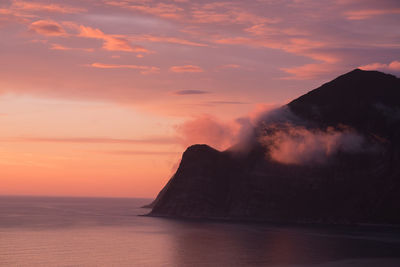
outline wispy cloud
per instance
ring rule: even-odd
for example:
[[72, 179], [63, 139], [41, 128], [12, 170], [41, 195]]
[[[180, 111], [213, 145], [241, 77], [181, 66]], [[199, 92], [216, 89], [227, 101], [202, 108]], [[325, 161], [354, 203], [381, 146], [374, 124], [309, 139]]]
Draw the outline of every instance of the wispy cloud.
[[79, 32], [78, 36], [81, 37], [96, 39], [103, 40], [103, 47], [105, 50], [116, 51], [132, 52], [139, 53], [149, 53], [150, 51], [145, 48], [141, 46], [136, 45], [132, 45], [126, 36], [122, 35], [114, 35], [106, 34], [102, 31], [100, 29], [94, 28], [88, 26], [80, 25], [79, 28]]
[[114, 64], [96, 63], [98, 62], [88, 65], [95, 68], [106, 69], [130, 69], [139, 70], [141, 74], [147, 74], [154, 73], [158, 73], [160, 69], [158, 67], [150, 66], [132, 65], [128, 65], [120, 64], [122, 65]]
[[100, 153], [108, 154], [113, 155], [125, 156], [140, 155], [177, 155], [182, 153], [183, 152], [167, 151], [153, 151], [135, 150], [111, 150], [109, 151], [100, 151]]
[[139, 12], [143, 13], [157, 16], [162, 18], [173, 19], [180, 19], [183, 15], [184, 9], [179, 6], [175, 4], [169, 3], [155, 3], [151, 1], [142, 1], [140, 4], [140, 1], [135, 3], [131, 3], [124, 1], [106, 1], [106, 4], [113, 6], [117, 6], [122, 8]]
[[143, 35], [141, 36], [131, 37], [131, 39], [136, 40], [140, 40], [150, 42], [167, 43], [183, 45], [201, 47], [206, 47], [210, 45], [204, 43], [192, 41], [181, 38], [164, 36], [147, 35]]
[[96, 144], [100, 143], [107, 144], [159, 144], [174, 144], [179, 143], [179, 140], [175, 138], [157, 137], [146, 138], [140, 139], [124, 139], [101, 137], [23, 137], [19, 138], [8, 139], [5, 141], [26, 142], [40, 142], [63, 143], [77, 143]]
[[[142, 46], [132, 44], [127, 35], [115, 34], [106, 34], [101, 30], [97, 28], [93, 28], [89, 26], [82, 25], [72, 22], [66, 21], [61, 24], [57, 22], [50, 20], [39, 20], [30, 24], [29, 29], [32, 31], [42, 35], [49, 36], [56, 36], [73, 37], [95, 39], [103, 41], [102, 48], [109, 51], [114, 51], [131, 52], [141, 54], [151, 53], [152, 52]], [[52, 45], [51, 49], [62, 50], [72, 50], [62, 44]], [[68, 32], [65, 30], [68, 29]]]
[[186, 146], [194, 144], [208, 144], [219, 149], [225, 149], [232, 144], [232, 140], [234, 139], [235, 131], [234, 125], [221, 121], [213, 116], [207, 115], [201, 115], [176, 126], [177, 133], [181, 139], [182, 145]]
[[[53, 3], [34, 2], [26, 1], [13, 0], [11, 1], [4, 1], [0, 3], [0, 24], [14, 22], [24, 24], [30, 24], [33, 19], [43, 19], [48, 20], [52, 14], [72, 14], [81, 13], [86, 11], [86, 9], [82, 7], [73, 7], [71, 6]], [[47, 16], [40, 17], [45, 14]]]
[[387, 64], [385, 63], [373, 63], [361, 66], [358, 68], [365, 70], [376, 70], [389, 71], [393, 71], [400, 72], [400, 61], [393, 61]]
[[84, 48], [70, 47], [56, 43], [51, 43], [50, 45], [50, 49], [53, 50], [69, 51], [70, 50], [79, 50], [88, 52], [92, 52], [95, 50], [92, 48]]
[[206, 94], [210, 93], [209, 91], [199, 90], [180, 90], [172, 92], [172, 94], [177, 95], [193, 95]]
[[207, 104], [220, 105], [237, 105], [250, 104], [249, 102], [235, 101], [210, 101], [206, 102]]
[[400, 14], [400, 8], [390, 8], [386, 9], [366, 9], [358, 10], [348, 11], [344, 13], [345, 17], [349, 20], [360, 20], [369, 19], [374, 17], [379, 16], [394, 14]]
[[79, 7], [74, 7], [52, 3], [31, 2], [14, 0], [15, 1], [12, 1], [11, 9], [21, 10], [26, 11], [34, 12], [37, 11], [41, 12], [62, 13], [79, 13], [84, 12], [87, 10], [85, 8]]
[[205, 71], [200, 67], [195, 65], [184, 65], [182, 66], [174, 66], [170, 67], [170, 71], [177, 73], [197, 73]]
[[313, 59], [328, 62], [336, 62], [337, 58], [333, 55], [327, 52], [317, 51], [326, 47], [328, 43], [320, 41], [315, 41], [307, 37], [297, 38], [293, 38], [289, 36], [282, 34], [279, 39], [276, 35], [274, 38], [257, 37], [237, 37], [217, 39], [214, 41], [219, 44], [230, 45], [243, 45], [257, 47], [262, 47], [276, 49], [295, 54], [309, 57]]
[[280, 50], [292, 54], [309, 58], [317, 62], [298, 66], [279, 68], [291, 76], [283, 77], [288, 80], [309, 80], [324, 76], [340, 69], [340, 62], [343, 60], [341, 55], [335, 52], [337, 49], [334, 44], [324, 40], [318, 40], [308, 32], [293, 28], [279, 28], [274, 26], [256, 25], [244, 30], [249, 32], [250, 36], [243, 36], [227, 38], [216, 39], [215, 43], [226, 45], [240, 45]]
[[247, 11], [239, 7], [231, 2], [215, 2], [211, 3], [207, 3], [203, 5], [199, 5], [198, 7], [193, 9], [191, 15], [191, 21], [195, 23], [226, 24], [252, 24], [271, 23], [275, 23], [279, 21], [279, 19], [256, 15], [255, 13]]
[[238, 64], [227, 64], [219, 66], [220, 69], [236, 69], [240, 68], [240, 65]]
[[[3, 32], [5, 42], [12, 32], [12, 43], [31, 36], [20, 34], [22, 25], [39, 34], [50, 50], [67, 51], [71, 56], [63, 64], [41, 51], [43, 60], [51, 72], [57, 68], [69, 68], [68, 72], [80, 79], [67, 79], [63, 84], [65, 88], [92, 85], [105, 91], [104, 96], [111, 99], [121, 99], [107, 85], [113, 81], [106, 76], [113, 75], [118, 71], [122, 77], [136, 71], [144, 74], [166, 71], [153, 80], [148, 80], [143, 76], [137, 76], [136, 87], [149, 89], [146, 98], [164, 87], [163, 95], [177, 102], [183, 99], [171, 95], [195, 95], [199, 92], [173, 91], [177, 88], [208, 88], [222, 99], [230, 99], [234, 95], [223, 96], [229, 92], [237, 93], [233, 99], [241, 99], [247, 87], [252, 99], [265, 83], [266, 93], [271, 88], [282, 89], [282, 95], [298, 79], [306, 87], [316, 79], [325, 79], [364, 64], [373, 63], [361, 67], [386, 70], [395, 68], [387, 60], [396, 60], [388, 55], [398, 53], [399, 47], [394, 22], [400, 11], [397, 1], [359, 3], [355, 0], [338, 0], [325, 2], [289, 1], [229, 1], [135, 0], [90, 2], [57, 2], [20, 0], [0, 4], [0, 27], [16, 23], [7, 21], [13, 13], [23, 17], [23, 24]], [[43, 78], [26, 75], [26, 83], [5, 74], [2, 79], [6, 83], [18, 85], [1, 88], [28, 88], [35, 83], [35, 88], [47, 88], [42, 90], [26, 89], [38, 93], [58, 85], [55, 76]], [[101, 69], [113, 69], [117, 71], [102, 72], [103, 76], [98, 78], [99, 84], [92, 83], [94, 74], [99, 73], [88, 68], [82, 70], [90, 72], [85, 75], [72, 68], [85, 63], [93, 63], [86, 66]], [[118, 81], [127, 95], [139, 95], [139, 89], [133, 91], [126, 82]], [[59, 95], [70, 96], [73, 90], [59, 88]], [[94, 93], [80, 94], [80, 97], [99, 97]], [[174, 73], [181, 75], [179, 80], [171, 78]], [[89, 10], [89, 14], [75, 14]], [[120, 60], [106, 60], [118, 56]], [[277, 84], [277, 77], [285, 80]], [[85, 54], [79, 51], [98, 52]], [[201, 86], [193, 86], [197, 81]], [[274, 97], [281, 93], [273, 93]]]
[[66, 35], [66, 33], [62, 26], [58, 23], [54, 21], [50, 20], [39, 20], [32, 23], [31, 24], [29, 28], [32, 31], [42, 35], [53, 36], [62, 36]]
[[317, 77], [319, 77], [337, 72], [341, 68], [333, 64], [325, 63], [311, 63], [313, 64], [309, 64], [298, 66], [285, 68], [281, 68], [281, 70], [291, 75], [283, 78], [281, 79], [288, 80], [309, 80], [314, 79]]

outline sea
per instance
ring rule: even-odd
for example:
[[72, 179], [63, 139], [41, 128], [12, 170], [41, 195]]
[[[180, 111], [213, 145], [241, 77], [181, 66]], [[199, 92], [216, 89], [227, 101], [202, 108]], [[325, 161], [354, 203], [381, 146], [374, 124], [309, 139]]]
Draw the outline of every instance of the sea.
[[150, 203], [152, 199], [116, 198], [37, 197], [0, 196], [0, 266], [164, 266], [302, 266], [353, 266], [400, 266], [400, 229], [390, 226], [338, 226], [250, 223], [197, 220], [188, 220], [140, 216], [146, 214], [151, 210], [140, 207]]

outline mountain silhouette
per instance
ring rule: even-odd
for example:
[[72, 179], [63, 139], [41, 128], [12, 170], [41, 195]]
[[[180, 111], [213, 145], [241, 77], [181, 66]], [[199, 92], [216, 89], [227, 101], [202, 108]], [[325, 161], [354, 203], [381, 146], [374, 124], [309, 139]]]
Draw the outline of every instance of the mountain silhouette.
[[245, 152], [236, 151], [235, 147], [221, 152], [203, 144], [190, 146], [183, 154], [179, 168], [151, 205], [152, 209], [149, 215], [193, 218], [216, 218], [238, 220], [256, 220], [282, 222], [346, 223], [371, 223], [400, 224], [400, 116], [400, 79], [394, 76], [376, 71], [365, 71], [356, 69], [333, 80], [287, 104], [271, 114], [261, 118]]

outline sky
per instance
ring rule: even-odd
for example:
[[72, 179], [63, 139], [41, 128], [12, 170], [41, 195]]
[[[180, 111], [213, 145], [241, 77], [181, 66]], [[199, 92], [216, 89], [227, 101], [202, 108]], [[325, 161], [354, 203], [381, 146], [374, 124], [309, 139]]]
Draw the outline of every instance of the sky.
[[233, 144], [243, 118], [251, 118], [261, 111], [282, 105], [332, 79], [356, 68], [381, 71], [400, 76], [400, 2], [396, 0], [245, 0], [223, 1], [163, 0], [127, 0], [123, 1], [103, 0], [37, 1], [0, 0], [0, 150], [0, 195], [49, 195], [127, 197], [154, 197], [173, 174], [186, 147], [196, 143], [206, 143], [222, 150]]

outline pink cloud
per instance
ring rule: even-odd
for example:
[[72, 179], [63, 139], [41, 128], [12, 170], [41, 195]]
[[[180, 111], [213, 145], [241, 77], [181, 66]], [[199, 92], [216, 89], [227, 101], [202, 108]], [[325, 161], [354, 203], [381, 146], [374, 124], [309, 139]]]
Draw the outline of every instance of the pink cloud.
[[214, 41], [219, 44], [230, 45], [243, 45], [255, 47], [262, 47], [280, 50], [293, 54], [307, 57], [320, 62], [316, 63], [311, 63], [300, 66], [281, 68], [281, 70], [292, 75], [283, 79], [300, 80], [305, 80], [314, 79], [336, 71], [340, 68], [338, 64], [342, 59], [338, 54], [329, 51], [329, 49], [332, 45], [327, 41], [320, 41], [315, 40], [306, 32], [292, 28], [285, 28], [281, 29], [263, 24], [244, 29], [244, 30], [254, 36], [246, 37], [242, 36], [238, 37], [218, 39]]
[[194, 65], [184, 65], [182, 66], [172, 66], [170, 69], [170, 71], [177, 73], [187, 73], [185, 72], [192, 73], [196, 73], [203, 72], [203, 69], [201, 67]]
[[96, 144], [100, 143], [109, 144], [148, 144], [146, 143], [155, 144], [160, 144], [158, 145], [164, 144], [168, 145], [169, 144], [175, 144], [179, 142], [176, 138], [154, 137], [147, 138], [141, 139], [124, 139], [101, 137], [23, 137], [19, 138], [9, 139], [6, 141], [25, 142], [41, 142], [64, 143], [79, 143]]
[[353, 129], [344, 125], [338, 128], [328, 127], [325, 129], [310, 129], [301, 125], [302, 121], [285, 106], [279, 108], [271, 109], [265, 108], [261, 106], [259, 111], [255, 112], [255, 116], [251, 120], [244, 132], [249, 133], [251, 128], [256, 129], [256, 135], [253, 135], [253, 139], [255, 139], [265, 148], [266, 158], [285, 164], [301, 164], [318, 163], [322, 164], [327, 162], [331, 156], [335, 155], [338, 151], [349, 153], [357, 153], [361, 151], [373, 151], [377, 147], [364, 147], [365, 138]]
[[29, 28], [32, 31], [42, 35], [53, 36], [64, 36], [67, 34], [66, 33], [62, 26], [58, 23], [54, 21], [48, 20], [39, 20], [32, 23], [31, 24]]
[[[239, 1], [218, 2], [186, 4], [175, 3], [169, 10], [176, 15], [171, 17], [187, 24], [193, 29], [182, 31], [198, 38], [219, 44], [230, 45], [237, 45], [276, 49], [299, 56], [303, 56], [318, 62], [306, 64], [302, 66], [289, 67], [281, 70], [293, 75], [290, 79], [298, 79], [305, 80], [323, 76], [328, 73], [328, 70], [337, 69], [344, 64], [344, 58], [338, 51], [338, 43], [342, 42], [341, 37], [336, 38], [334, 35], [316, 34], [318, 30], [318, 25], [311, 27], [305, 26], [302, 19], [298, 24], [285, 24], [285, 15], [281, 11], [276, 13], [268, 11], [267, 7], [277, 8], [273, 3], [258, 3], [257, 8], [266, 12], [259, 12], [250, 5], [244, 5]], [[163, 8], [167, 5], [158, 5], [152, 1], [135, 1], [134, 6], [127, 2], [113, 2], [113, 4], [122, 7], [130, 6], [134, 10], [162, 17], [167, 11]], [[387, 13], [397, 13], [397, 9], [382, 9], [376, 10], [370, 9], [346, 12], [351, 17], [377, 15]], [[291, 15], [295, 20], [302, 16], [310, 16], [310, 21], [320, 17], [309, 14], [307, 9], [302, 9], [304, 1], [296, 1], [295, 6], [290, 3], [282, 5], [288, 13], [293, 6], [299, 11], [299, 15]], [[321, 9], [317, 14], [330, 15], [323, 12], [334, 10], [339, 13], [344, 13], [343, 5], [333, 2], [324, 9], [324, 5], [314, 4], [310, 7]], [[160, 42], [167, 42], [194, 45], [201, 42], [197, 42], [164, 38], [150, 36], [147, 41]], [[346, 46], [365, 46], [365, 43], [359, 44], [353, 40], [347, 40]], [[227, 31], [218, 32], [218, 29], [227, 26], [231, 28]], [[213, 24], [213, 29], [198, 24]], [[326, 71], [318, 68], [327, 67]], [[311, 72], [306, 73], [307, 69]]]
[[275, 23], [279, 21], [279, 19], [273, 18], [269, 18], [265, 16], [260, 16], [246, 10], [236, 5], [231, 2], [214, 2], [212, 3], [208, 3], [198, 7], [194, 8], [191, 14], [191, 21], [194, 23], [206, 23], [229, 24], [254, 24], [271, 23]]
[[103, 45], [103, 48], [107, 50], [114, 51], [124, 51], [128, 52], [145, 53], [149, 53], [149, 51], [145, 48], [141, 46], [137, 45], [132, 45], [128, 40], [123, 37], [113, 36], [106, 36], [104, 39], [105, 41]]
[[245, 116], [234, 120], [222, 121], [215, 117], [207, 114], [195, 117], [181, 124], [176, 126], [176, 134], [184, 147], [195, 144], [207, 144], [220, 150], [225, 150], [235, 145], [234, 149], [244, 151], [248, 148], [256, 126], [262, 118], [277, 106], [274, 104], [258, 104], [255, 109]]
[[147, 74], [154, 73], [158, 73], [160, 69], [158, 67], [150, 66], [130, 65], [121, 65], [113, 64], [95, 63], [88, 65], [95, 68], [106, 69], [130, 69], [139, 70], [141, 74]]
[[[1, 5], [0, 13], [7, 17], [16, 12], [27, 15], [28, 27], [33, 22], [32, 31], [48, 36], [60, 36], [69, 38], [49, 39], [46, 47], [60, 52], [36, 50], [40, 55], [42, 68], [52, 73], [51, 77], [41, 77], [44, 73], [36, 76], [26, 63], [23, 69], [25, 80], [20, 80], [13, 62], [29, 60], [12, 52], [14, 43], [25, 42], [31, 58], [40, 56], [32, 51], [39, 46], [24, 39], [33, 36], [20, 33], [24, 25], [3, 24], [1, 20], [0, 27], [11, 26], [2, 32], [3, 41], [7, 43], [7, 68], [3, 71], [2, 88], [16, 88], [6, 90], [31, 91], [35, 94], [50, 94], [74, 97], [74, 93], [80, 97], [120, 99], [122, 94], [128, 94], [130, 101], [140, 102], [139, 96], [147, 99], [151, 94], [173, 98], [173, 104], [189, 106], [189, 97], [175, 97], [167, 93], [179, 89], [200, 88], [214, 93], [221, 103], [235, 103], [244, 98], [246, 103], [252, 103], [263, 97], [271, 97], [274, 102], [297, 95], [294, 88], [308, 88], [315, 85], [311, 79], [330, 77], [369, 62], [380, 62], [399, 49], [394, 32], [396, 28], [392, 19], [359, 21], [355, 23], [344, 20], [343, 13], [361, 6], [356, 0], [350, 7], [338, 7], [335, 1], [323, 4], [299, 2], [295, 9], [284, 3], [273, 1], [164, 1], [164, 6], [153, 0], [132, 0], [100, 2], [68, 2], [72, 9], [61, 1], [19, 1], [11, 11], [12, 1]], [[166, 70], [170, 69], [170, 73], [162, 73], [156, 80], [137, 75], [141, 70], [122, 66], [137, 65], [159, 66]], [[208, 99], [212, 95], [205, 95], [198, 103], [199, 109], [212, 108], [214, 112], [227, 112], [230, 105], [218, 105]], [[119, 75], [115, 75], [116, 71], [102, 71], [102, 77], [92, 78], [99, 72], [89, 68], [76, 68], [84, 63], [103, 62], [102, 69], [120, 68]], [[95, 94], [92, 89], [75, 93], [70, 87], [101, 88], [101, 93]], [[71, 15], [75, 7], [94, 11], [83, 15]], [[72, 56], [58, 60], [48, 55], [62, 52]], [[84, 54], [79, 47], [94, 47], [98, 53]], [[193, 72], [176, 79], [170, 77], [173, 72]], [[107, 85], [117, 83], [122, 93], [118, 94]], [[137, 76], [134, 85], [124, 81], [130, 75]], [[112, 55], [118, 55], [122, 59], [117, 61], [105, 61]], [[365, 4], [362, 9], [373, 9], [373, 4]], [[36, 26], [35, 21], [53, 22]], [[238, 107], [236, 112], [245, 112], [246, 107]], [[277, 81], [277, 76], [286, 76], [284, 81]], [[154, 54], [143, 59], [138, 59], [150, 53]], [[155, 96], [153, 102], [163, 102]], [[387, 5], [381, 4], [380, 9], [387, 9]], [[56, 93], [49, 88], [59, 87]], [[158, 17], [173, 19], [168, 22]], [[65, 71], [69, 74], [59, 78]], [[98, 49], [113, 52], [108, 54]], [[309, 16], [311, 12], [319, 16]], [[303, 80], [297, 84], [293, 80]], [[373, 22], [374, 27], [367, 28]], [[198, 82], [201, 86], [193, 87]], [[25, 3], [35, 3], [30, 6]], [[117, 64], [103, 64], [108, 62]], [[335, 27], [330, 26], [335, 22]]]
[[15, 9], [20, 10], [33, 12], [36, 11], [46, 12], [59, 13], [79, 13], [84, 12], [87, 10], [81, 7], [72, 7], [64, 5], [54, 4], [55, 3], [50, 4], [37, 2], [30, 2], [14, 0], [11, 5], [11, 9]]
[[226, 65], [221, 65], [220, 68], [223, 69], [236, 69], [240, 68], [240, 65], [236, 64], [224, 64]]
[[99, 29], [96, 29], [91, 27], [80, 25], [79, 28], [79, 32], [78, 36], [81, 37], [103, 40], [103, 49], [111, 51], [120, 51], [140, 53], [150, 53], [150, 51], [143, 47], [131, 44], [127, 37], [123, 35], [114, 35], [106, 34]]
[[194, 10], [192, 14], [193, 18], [193, 22], [198, 23], [231, 23], [233, 19], [229, 14], [223, 13], [218, 13], [210, 11], [204, 10]]
[[339, 131], [329, 128], [324, 131], [318, 130], [309, 130], [303, 127], [288, 124], [283, 127], [271, 125], [268, 126], [268, 133], [260, 138], [260, 142], [267, 148], [267, 157], [275, 161], [285, 164], [294, 164], [325, 163], [329, 157], [340, 151], [353, 153], [361, 150], [362, 144], [364, 140], [361, 136], [352, 131], [348, 130]]
[[74, 50], [79, 50], [88, 52], [92, 52], [95, 50], [92, 48], [83, 48], [69, 47], [59, 44], [55, 43], [51, 43], [53, 44], [50, 44], [50, 49], [53, 50], [67, 51]]
[[127, 155], [125, 156], [140, 155], [148, 155], [152, 156], [157, 155], [178, 155], [182, 153], [181, 151], [177, 152], [179, 151], [173, 152], [175, 151], [154, 151], [136, 150], [113, 150], [109, 151], [100, 151], [97, 153], [103, 153], [113, 155], [117, 155], [122, 156]]
[[152, 42], [168, 43], [184, 45], [202, 47], [206, 47], [209, 45], [208, 44], [197, 42], [190, 41], [185, 39], [173, 37], [158, 36], [148, 35], [144, 35], [132, 39], [136, 39], [141, 40]]
[[54, 44], [56, 43], [52, 44], [51, 45], [50, 49], [55, 50], [65, 50], [63, 51], [67, 50], [71, 50], [72, 48], [67, 47], [60, 44]]
[[212, 116], [208, 115], [203, 115], [190, 120], [189, 120], [180, 125], [176, 126], [176, 131], [181, 140], [182, 145], [186, 147], [195, 144], [207, 144], [218, 149], [222, 150], [227, 148], [233, 144], [235, 133], [235, 126], [228, 123], [223, 122]]
[[172, 94], [175, 95], [196, 95], [207, 94], [211, 93], [209, 91], [199, 90], [176, 90], [178, 91], [173, 91]]
[[361, 66], [358, 68], [365, 70], [374, 70], [393, 71], [400, 71], [400, 61], [393, 61], [387, 64], [383, 63], [373, 63]]
[[[172, 19], [179, 19], [182, 17], [184, 9], [174, 4], [159, 3], [155, 3], [151, 1], [145, 1], [139, 4], [132, 4], [128, 2], [111, 1], [107, 1], [106, 4], [136, 11], [147, 14], [158, 16], [163, 18]], [[182, 1], [177, 1], [180, 2]]]
[[191, 1], [183, 0], [174, 0], [176, 4], [168, 3], [157, 3], [153, 1], [142, 1], [134, 3], [114, 1], [107, 1], [106, 4], [136, 11], [164, 18], [176, 20], [188, 23], [207, 24], [213, 23], [222, 24], [250, 24], [271, 23], [275, 23], [280, 20], [276, 18], [268, 18], [264, 16], [259, 16], [240, 7], [236, 4], [232, 2], [221, 2], [203, 3], [205, 4], [198, 3], [190, 5], [190, 9], [185, 6]]
[[272, 39], [255, 37], [239, 37], [216, 39], [215, 42], [219, 44], [232, 45], [242, 45], [258, 47], [262, 47], [276, 49], [295, 54], [309, 57], [313, 59], [332, 63], [338, 61], [338, 58], [334, 55], [330, 53], [325, 52], [316, 52], [317, 49], [325, 48], [329, 45], [327, 42], [315, 41], [305, 37], [301, 38], [290, 38], [290, 36], [280, 35]]
[[251, 26], [251, 27], [244, 29], [244, 31], [256, 36], [264, 36], [267, 34], [274, 34], [278, 33], [278, 30], [276, 28], [268, 26], [267, 25], [262, 23], [263, 24], [256, 24]]
[[389, 63], [388, 68], [389, 69], [393, 70], [400, 71], [400, 61], [391, 61], [393, 62]]
[[345, 17], [350, 20], [360, 20], [369, 19], [373, 17], [378, 16], [393, 14], [400, 14], [400, 8], [393, 8], [389, 9], [366, 9], [360, 10], [348, 11], [344, 13]]
[[340, 71], [340, 67], [333, 64], [327, 63], [310, 63], [312, 64], [307, 64], [300, 66], [281, 68], [281, 70], [291, 75], [287, 77], [282, 78], [284, 79], [289, 80], [309, 80], [317, 78], [323, 76], [328, 75]]
[[[85, 8], [77, 7], [72, 7], [64, 5], [56, 4], [52, 4], [37, 2], [32, 2], [13, 0], [15, 1], [10, 1], [9, 5], [4, 7], [0, 7], [0, 24], [6, 24], [14, 22], [24, 24], [28, 24], [32, 22], [32, 19], [40, 19], [40, 16], [34, 13], [42, 12], [50, 13], [62, 13], [66, 14], [70, 13], [79, 13], [87, 11]], [[41, 19], [45, 20], [49, 20], [49, 18], [43, 18]]]

